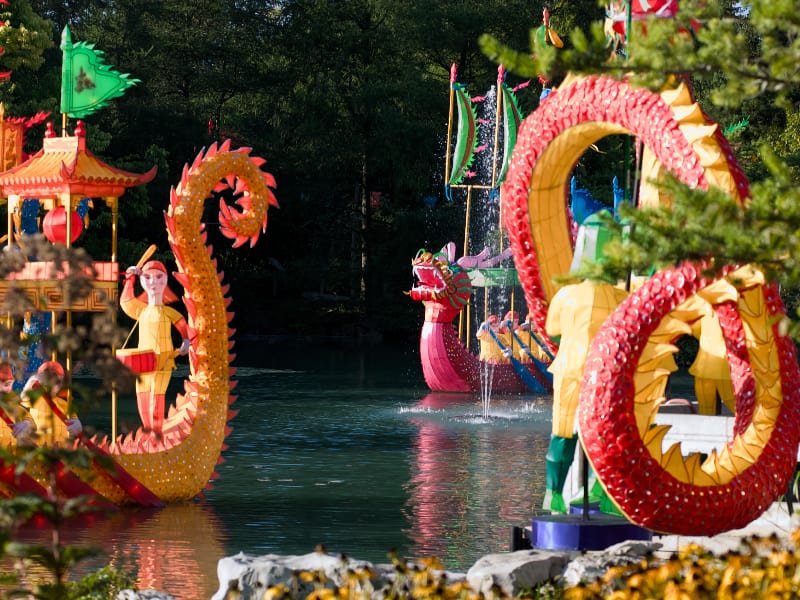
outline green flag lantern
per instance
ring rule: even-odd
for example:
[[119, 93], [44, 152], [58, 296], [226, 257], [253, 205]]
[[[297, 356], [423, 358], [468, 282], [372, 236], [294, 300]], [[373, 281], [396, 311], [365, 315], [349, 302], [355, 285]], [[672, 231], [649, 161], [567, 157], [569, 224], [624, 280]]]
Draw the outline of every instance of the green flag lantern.
[[61, 113], [72, 118], [82, 118], [104, 107], [109, 100], [121, 96], [127, 89], [141, 80], [131, 78], [126, 74], [120, 73], [104, 63], [103, 52], [94, 48], [94, 44], [79, 42], [72, 44], [70, 28], [66, 25], [62, 33], [61, 49], [63, 53], [61, 100]]

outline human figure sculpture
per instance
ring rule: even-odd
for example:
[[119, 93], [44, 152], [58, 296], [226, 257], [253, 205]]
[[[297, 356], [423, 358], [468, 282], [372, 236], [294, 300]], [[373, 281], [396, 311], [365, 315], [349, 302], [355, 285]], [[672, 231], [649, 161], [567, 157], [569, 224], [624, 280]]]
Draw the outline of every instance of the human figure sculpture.
[[501, 346], [498, 342], [502, 343], [502, 336], [505, 336], [507, 332], [506, 328], [500, 321], [498, 315], [492, 314], [479, 326], [476, 336], [480, 343], [480, 352], [479, 357], [480, 361], [491, 364], [509, 363], [509, 359], [504, 355]]
[[12, 366], [7, 362], [1, 362], [0, 367], [0, 393], [5, 401], [4, 410], [5, 414], [4, 418], [11, 431], [5, 430], [0, 437], [3, 446], [11, 445], [12, 439], [19, 440], [26, 438], [37, 428], [29, 412], [21, 405], [19, 396], [14, 391], [15, 378]]
[[[53, 445], [62, 443], [83, 431], [82, 423], [72, 412], [69, 400], [68, 390], [64, 388], [65, 374], [64, 368], [60, 363], [51, 360], [44, 362], [26, 382], [20, 395], [22, 408], [29, 410], [31, 419], [21, 419], [14, 428], [14, 435], [18, 441], [29, 436], [35, 431], [39, 439], [47, 445]], [[51, 407], [50, 401], [67, 417], [64, 421], [56, 415]]]
[[499, 327], [498, 338], [502, 345], [501, 352], [508, 363], [511, 357], [516, 353], [518, 344], [514, 344], [514, 331], [518, 325], [518, 313], [515, 311], [508, 311], [501, 322]]
[[573, 461], [577, 438], [575, 434], [575, 419], [579, 401], [580, 387], [586, 360], [591, 342], [607, 318], [627, 295], [626, 291], [608, 283], [587, 280], [580, 283], [563, 286], [555, 295], [550, 304], [546, 321], [546, 332], [553, 337], [560, 336], [559, 348], [548, 370], [554, 375], [553, 388], [554, 401], [551, 439], [546, 459], [546, 493], [543, 508], [556, 512], [568, 512], [562, 494], [568, 471]]
[[532, 363], [534, 359], [547, 366], [552, 360], [551, 356], [546, 352], [543, 346], [545, 342], [540, 339], [534, 323], [532, 314], [528, 314], [525, 320], [516, 327], [514, 331], [518, 343], [514, 346], [515, 355], [522, 364]]
[[[175, 364], [175, 355], [187, 355], [190, 345], [187, 322], [179, 312], [164, 303], [177, 300], [177, 296], [167, 287], [168, 276], [167, 269], [160, 261], [152, 260], [140, 267], [134, 266], [128, 268], [120, 300], [121, 309], [130, 317], [138, 321], [138, 350], [152, 350], [155, 355], [155, 370], [139, 374], [136, 385], [137, 407], [145, 430], [157, 435], [162, 434], [165, 412], [165, 395]], [[134, 289], [134, 278], [139, 277], [140, 284], [146, 295], [146, 300], [135, 296]], [[176, 352], [172, 339], [172, 326], [180, 333], [182, 343]]]
[[718, 397], [731, 412], [735, 413], [735, 397], [724, 337], [714, 307], [702, 299], [698, 304], [701, 309], [701, 316], [692, 325], [692, 333], [699, 341], [698, 353], [688, 372], [693, 375], [695, 394], [698, 404], [698, 412], [702, 415], [716, 415], [718, 411], [717, 401]]

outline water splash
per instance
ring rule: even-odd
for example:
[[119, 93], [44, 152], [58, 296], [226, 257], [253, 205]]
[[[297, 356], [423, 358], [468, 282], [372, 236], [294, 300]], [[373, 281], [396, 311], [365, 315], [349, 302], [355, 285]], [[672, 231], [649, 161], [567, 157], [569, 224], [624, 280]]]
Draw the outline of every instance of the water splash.
[[482, 413], [483, 419], [488, 419], [490, 415], [490, 407], [494, 374], [495, 364], [488, 361], [482, 361], [480, 378], [481, 382], [481, 393]]

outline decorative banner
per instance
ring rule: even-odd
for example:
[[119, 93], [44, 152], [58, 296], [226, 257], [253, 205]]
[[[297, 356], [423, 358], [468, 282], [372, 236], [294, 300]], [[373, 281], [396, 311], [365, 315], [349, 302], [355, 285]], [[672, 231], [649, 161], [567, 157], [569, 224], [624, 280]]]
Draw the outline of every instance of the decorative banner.
[[521, 114], [516, 97], [512, 90], [504, 83], [501, 87], [503, 107], [503, 125], [504, 129], [503, 142], [503, 159], [496, 183], [499, 186], [504, 180], [516, 141], [517, 135], [517, 131], [522, 120]]
[[461, 183], [474, 158], [474, 153], [478, 142], [477, 131], [477, 119], [474, 107], [468, 94], [463, 86], [454, 85], [455, 96], [458, 112], [458, 124], [455, 148], [453, 154], [453, 164], [448, 185], [456, 185]]
[[141, 80], [131, 79], [128, 74], [119, 73], [104, 63], [103, 52], [94, 48], [94, 44], [89, 44], [84, 42], [72, 43], [69, 27], [65, 26], [62, 35], [61, 49], [63, 53], [61, 101], [61, 113], [72, 118], [82, 118], [104, 107], [109, 100], [123, 95], [126, 90]]
[[31, 127], [46, 120], [50, 113], [41, 111], [31, 117], [5, 117], [5, 106], [0, 102], [0, 172], [8, 170], [22, 163], [27, 157], [24, 151], [25, 134]]
[[23, 122], [7, 120], [4, 115], [4, 106], [0, 104], [0, 171], [5, 171], [16, 166], [22, 162], [21, 158], [23, 152], [24, 130]]
[[537, 38], [541, 43], [553, 46], [557, 48], [563, 48], [563, 42], [558, 34], [550, 25], [549, 19], [550, 15], [548, 8], [543, 8], [543, 21], [541, 26], [537, 29], [536, 34]]
[[678, 0], [616, 0], [606, 5], [606, 23], [605, 28], [607, 36], [611, 39], [613, 45], [620, 44], [624, 45], [626, 33], [627, 10], [630, 6], [631, 20], [644, 20], [650, 17], [661, 18], [674, 18], [678, 11]]
[[632, 0], [631, 5], [631, 14], [633, 19], [642, 19], [653, 16], [659, 18], [671, 18], [675, 17], [678, 11], [678, 4], [677, 0]]

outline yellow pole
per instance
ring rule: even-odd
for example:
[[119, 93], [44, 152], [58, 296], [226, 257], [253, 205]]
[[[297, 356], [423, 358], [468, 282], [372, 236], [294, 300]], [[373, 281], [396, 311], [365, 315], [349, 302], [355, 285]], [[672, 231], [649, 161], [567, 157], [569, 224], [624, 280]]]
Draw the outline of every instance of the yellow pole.
[[[12, 206], [11, 198], [9, 197], [6, 202], [7, 210], [7, 226], [8, 230], [7, 239], [7, 247], [10, 253], [10, 251], [14, 241], [13, 222], [13, 215], [12, 211], [16, 209], [16, 200], [13, 207]], [[12, 319], [11, 314], [9, 311], [6, 315], [6, 326], [11, 329], [12, 323]]]
[[[72, 207], [71, 205], [72, 201], [70, 193], [61, 197], [61, 201], [64, 205], [66, 218], [66, 234], [65, 245], [69, 250], [72, 246], [71, 238], [72, 234]], [[65, 358], [65, 372], [67, 387], [67, 410], [65, 414], [69, 415], [72, 400], [71, 381], [71, 368], [72, 362], [71, 351], [67, 350]], [[72, 328], [72, 311], [71, 306], [72, 298], [69, 296], [65, 298], [65, 318], [67, 330]]]
[[471, 331], [471, 300], [468, 301], [463, 311], [466, 312], [466, 329], [467, 333], [465, 346], [467, 350], [470, 350], [472, 337], [469, 332]]
[[[492, 173], [491, 182], [493, 190], [496, 185], [496, 175], [497, 159], [499, 148], [499, 131], [501, 123], [503, 102], [502, 87], [505, 76], [505, 70], [503, 65], [498, 65], [498, 73], [496, 95], [496, 108], [494, 138], [494, 150], [492, 164]], [[499, 220], [498, 226], [499, 236], [499, 252], [502, 252], [504, 248], [503, 237], [502, 200], [499, 204], [498, 218]]]
[[499, 64], [496, 91], [496, 109], [494, 135], [494, 142], [492, 166], [491, 187], [494, 188], [496, 184], [496, 170], [497, 164], [496, 159], [498, 154], [499, 144], [499, 131], [501, 119], [501, 112], [503, 99], [502, 96], [502, 85], [504, 78], [505, 70], [503, 66]]
[[471, 214], [472, 192], [472, 186], [468, 186], [467, 191], [465, 219], [463, 245], [463, 255], [466, 256], [469, 254], [469, 231], [471, 223]]
[[[512, 284], [510, 302], [510, 309], [512, 313], [512, 316], [515, 311], [515, 290]], [[513, 352], [515, 341], [515, 336], [511, 334], [511, 342], [510, 346]], [[514, 325], [512, 317], [512, 325]], [[512, 332], [513, 334], [513, 329]]]
[[[467, 185], [467, 191], [465, 215], [464, 235], [463, 248], [463, 254], [465, 257], [468, 253], [469, 243], [469, 233], [471, 209], [472, 187]], [[459, 316], [458, 330], [460, 339], [470, 339], [469, 323], [467, 323], [466, 333], [464, 330], [464, 320], [463, 318], [464, 312], [462, 311]], [[468, 342], [466, 347], [469, 347]]]
[[111, 436], [112, 444], [116, 439], [116, 433], [118, 416], [117, 413], [118, 398], [118, 394], [115, 383], [112, 382], [111, 399]]
[[118, 198], [109, 198], [112, 213], [111, 236], [111, 262], [115, 263], [117, 262], [118, 242], [118, 220], [119, 216], [118, 205]]
[[[112, 213], [111, 258], [111, 263], [117, 263], [118, 233], [118, 198], [108, 198]], [[118, 410], [118, 392], [115, 383], [112, 382], [111, 399], [111, 437], [112, 443], [116, 440], [117, 434]], [[113, 323], [116, 325], [117, 315], [116, 311], [112, 314]], [[111, 351], [116, 355], [116, 347]]]
[[6, 171], [6, 140], [5, 121], [4, 117], [5, 113], [5, 107], [3, 103], [0, 103], [0, 171]]

